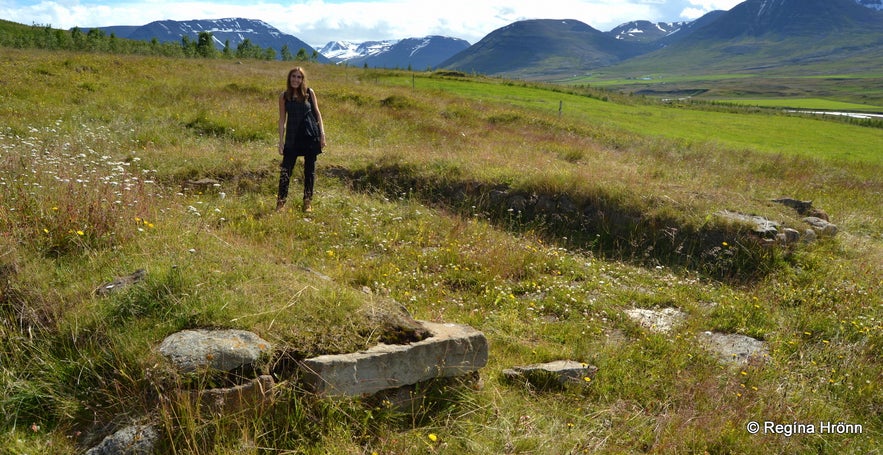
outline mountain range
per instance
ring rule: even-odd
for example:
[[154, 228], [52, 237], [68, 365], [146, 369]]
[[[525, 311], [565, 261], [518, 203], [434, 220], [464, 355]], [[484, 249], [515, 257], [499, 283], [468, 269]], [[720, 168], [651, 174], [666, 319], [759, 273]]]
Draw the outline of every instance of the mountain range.
[[[98, 28], [106, 33], [121, 38], [146, 41], [156, 40], [160, 42], [179, 42], [186, 36], [195, 42], [201, 32], [210, 32], [218, 49], [222, 49], [228, 44], [233, 50], [246, 39], [256, 46], [275, 49], [280, 56], [283, 45], [294, 55], [303, 48], [309, 56], [316, 50], [300, 39], [285, 33], [260, 20], [241, 18], [220, 19], [179, 21], [169, 20], [155, 21], [142, 26], [111, 26]], [[320, 61], [324, 63], [345, 63], [351, 65], [422, 70], [435, 67], [438, 63], [469, 47], [469, 43], [462, 39], [440, 36], [426, 36], [428, 37], [358, 43], [339, 41], [331, 42], [318, 51]]]
[[613, 35], [596, 30], [577, 20], [528, 20], [509, 25], [494, 31], [466, 50], [441, 63], [439, 67], [466, 72], [516, 78], [561, 78], [587, 74], [600, 68], [614, 67], [620, 74], [632, 72], [636, 75], [661, 72], [680, 73], [716, 71], [735, 71], [786, 68], [796, 71], [818, 62], [843, 68], [846, 73], [861, 70], [879, 70], [883, 64], [883, 13], [878, 10], [879, 0], [747, 0], [728, 11], [714, 11], [692, 22], [668, 25], [639, 22], [626, 24]]
[[[113, 33], [116, 37], [135, 40], [150, 41], [154, 39], [160, 42], [180, 42], [185, 35], [195, 42], [200, 32], [211, 32], [216, 47], [221, 51], [228, 43], [230, 48], [235, 50], [239, 44], [248, 39], [250, 43], [265, 48], [272, 48], [281, 54], [282, 47], [286, 46], [293, 55], [303, 48], [309, 56], [315, 50], [303, 41], [291, 35], [284, 33], [263, 21], [254, 19], [234, 18], [176, 21], [172, 20], [155, 21], [142, 26], [120, 26], [98, 27], [107, 34]], [[320, 58], [320, 61], [328, 62], [328, 59]]]
[[345, 63], [349, 65], [389, 68], [408, 68], [419, 70], [436, 67], [440, 62], [468, 48], [470, 43], [462, 39], [440, 36], [428, 36], [421, 38], [409, 38], [400, 40], [370, 41], [359, 43], [355, 43], [344, 41], [336, 41], [330, 42], [320, 49], [319, 53], [335, 63]]
[[[713, 11], [692, 22], [666, 22], [630, 21], [604, 33], [574, 19], [543, 19], [519, 21], [495, 30], [471, 46], [462, 39], [438, 36], [357, 43], [333, 40], [317, 51], [321, 61], [361, 66], [422, 70], [442, 68], [489, 75], [530, 79], [570, 77], [613, 66], [622, 71], [646, 72], [673, 71], [678, 72], [714, 68], [724, 71], [806, 65], [818, 61], [837, 62], [852, 69], [870, 67], [879, 69], [883, 54], [883, 0], [747, 0], [728, 11]], [[246, 39], [256, 45], [280, 50], [285, 45], [293, 55], [303, 48], [310, 56], [315, 49], [300, 39], [284, 33], [260, 20], [231, 18], [214, 20], [158, 21], [141, 26], [104, 27], [100, 29], [117, 37], [141, 40], [180, 41], [184, 35], [196, 40], [200, 32], [211, 32], [219, 50], [227, 43], [233, 48]]]

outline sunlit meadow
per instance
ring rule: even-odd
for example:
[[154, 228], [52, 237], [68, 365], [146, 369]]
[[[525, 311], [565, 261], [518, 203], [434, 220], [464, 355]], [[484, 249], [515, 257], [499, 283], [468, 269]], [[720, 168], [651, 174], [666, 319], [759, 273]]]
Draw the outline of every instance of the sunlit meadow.
[[[615, 125], [634, 117], [636, 101], [585, 99], [586, 107], [605, 106], [606, 124], [587, 109], [560, 117], [541, 100], [518, 107], [535, 92], [552, 98], [552, 91], [459, 78], [462, 89], [439, 89], [426, 74], [425, 88], [400, 83], [404, 73], [308, 65], [328, 123], [330, 146], [321, 157], [315, 212], [307, 217], [295, 207], [276, 213], [275, 99], [288, 66], [273, 62], [222, 62], [17, 51], [2, 57], [7, 65], [0, 132], [0, 314], [3, 318], [0, 362], [3, 453], [80, 454], [114, 428], [136, 421], [153, 420], [161, 429], [165, 454], [293, 453], [876, 453], [883, 440], [883, 307], [879, 165], [771, 153], [766, 147], [645, 135]], [[251, 329], [293, 357], [365, 349], [379, 337], [365, 317], [375, 307], [401, 304], [419, 319], [468, 324], [486, 333], [492, 352], [480, 384], [426, 383], [425, 398], [406, 413], [383, 401], [314, 398], [280, 375], [275, 403], [260, 414], [203, 415], [174, 392], [188, 381], [166, 367], [153, 349], [168, 333], [197, 326]], [[842, 229], [838, 237], [777, 252], [770, 269], [747, 280], [723, 279], [640, 251], [575, 242], [580, 233], [561, 233], [547, 220], [522, 220], [517, 212], [461, 203], [448, 189], [450, 182], [471, 186], [485, 181], [517, 189], [611, 200], [647, 216], [704, 226], [714, 210], [742, 208], [799, 223], [797, 217], [767, 199], [785, 195], [815, 199]], [[546, 393], [502, 380], [505, 367], [569, 358], [599, 367], [598, 373], [584, 384]], [[699, 342], [704, 331], [749, 335], [768, 343], [769, 360], [739, 366], [723, 364]], [[751, 422], [861, 424], [861, 434], [751, 434], [745, 425]], [[624, 310], [679, 308], [687, 317], [670, 333], [657, 333], [630, 320]], [[142, 267], [147, 279], [125, 292], [102, 297], [93, 291], [102, 283]], [[853, 125], [787, 119], [794, 127], [836, 130], [838, 137], [880, 137], [880, 133]], [[701, 111], [707, 122], [778, 122], [779, 117]], [[375, 170], [398, 169], [381, 188], [360, 180]], [[740, 238], [725, 238], [705, 260], [720, 261]], [[214, 181], [201, 187], [187, 184], [203, 177]], [[484, 99], [458, 93], [485, 90]], [[442, 182], [436, 194], [422, 188]]]

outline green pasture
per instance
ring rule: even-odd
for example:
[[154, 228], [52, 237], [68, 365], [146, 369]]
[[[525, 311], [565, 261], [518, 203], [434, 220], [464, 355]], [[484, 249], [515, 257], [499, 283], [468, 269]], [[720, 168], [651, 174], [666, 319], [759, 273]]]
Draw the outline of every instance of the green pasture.
[[689, 109], [678, 103], [668, 105], [654, 102], [611, 102], [591, 96], [584, 96], [521, 84], [504, 83], [497, 81], [480, 82], [426, 77], [400, 77], [388, 79], [389, 83], [417, 86], [421, 90], [438, 90], [480, 101], [509, 104], [534, 110], [547, 114], [561, 112], [562, 117], [590, 127], [616, 130], [644, 136], [654, 136], [697, 143], [704, 143], [737, 150], [748, 149], [774, 154], [792, 155], [829, 161], [843, 161], [862, 162], [878, 165], [883, 164], [883, 129], [867, 127], [773, 113], [723, 112]]
[[739, 98], [735, 99], [721, 99], [716, 101], [724, 103], [730, 103], [739, 105], [765, 107], [788, 109], [797, 109], [831, 111], [854, 112], [883, 112], [883, 106], [871, 106], [864, 104], [854, 103], [828, 99], [816, 98], [768, 98], [762, 99]]

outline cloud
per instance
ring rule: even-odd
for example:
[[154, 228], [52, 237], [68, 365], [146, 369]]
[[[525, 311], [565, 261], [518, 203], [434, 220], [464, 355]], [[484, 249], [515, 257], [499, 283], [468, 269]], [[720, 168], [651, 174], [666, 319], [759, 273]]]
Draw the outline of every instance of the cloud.
[[740, 1], [733, 0], [564, 0], [548, 1], [526, 0], [448, 0], [443, 7], [431, 6], [420, 0], [213, 0], [120, 0], [0, 0], [0, 17], [26, 24], [39, 24], [62, 28], [119, 25], [142, 25], [153, 21], [169, 19], [180, 20], [240, 17], [262, 20], [315, 46], [320, 46], [332, 40], [362, 41], [426, 36], [435, 34], [461, 38], [474, 43], [493, 31], [516, 21], [530, 19], [576, 19], [600, 30], [609, 30], [622, 23], [634, 20], [670, 21], [696, 17], [714, 9], [728, 9]]
[[689, 20], [694, 20], [712, 11], [719, 10], [729, 10], [745, 0], [688, 0], [688, 2], [691, 6], [684, 8], [680, 14], [682, 18]]

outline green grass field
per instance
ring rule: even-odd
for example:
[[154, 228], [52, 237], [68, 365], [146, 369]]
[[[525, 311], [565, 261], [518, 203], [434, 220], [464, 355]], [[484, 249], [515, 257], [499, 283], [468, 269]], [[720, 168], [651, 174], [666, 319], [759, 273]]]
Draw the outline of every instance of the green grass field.
[[[836, 121], [772, 114], [740, 106], [672, 105], [610, 92], [489, 80], [306, 64], [308, 76], [320, 99], [330, 145], [320, 157], [315, 212], [307, 217], [296, 206], [274, 213], [278, 163], [276, 148], [277, 97], [291, 62], [180, 59], [2, 49], [0, 92], [0, 350], [0, 447], [3, 453], [81, 454], [115, 426], [146, 418], [160, 426], [167, 454], [344, 453], [361, 454], [476, 453], [878, 453], [883, 439], [883, 172], [882, 129]], [[202, 415], [174, 390], [189, 380], [168, 369], [153, 348], [167, 335], [187, 327], [225, 327], [251, 330], [297, 357], [362, 349], [378, 341], [366, 313], [397, 301], [419, 319], [469, 324], [487, 334], [491, 348], [489, 365], [481, 372], [483, 388], [434, 388], [414, 413], [356, 400], [315, 399], [283, 379], [273, 406], [258, 414]], [[760, 214], [802, 229], [799, 215], [769, 199], [784, 196], [814, 201], [842, 231], [834, 238], [768, 250], [754, 243], [741, 227], [716, 223], [713, 213], [728, 209]], [[504, 187], [527, 194], [586, 201], [603, 208], [609, 223], [568, 224], [552, 214], [532, 217], [491, 205], [473, 189]], [[600, 368], [586, 385], [543, 393], [503, 381], [503, 368], [559, 359], [574, 359]], [[736, 367], [722, 364], [699, 341], [704, 331], [749, 335], [768, 343], [769, 360]], [[833, 422], [861, 425], [861, 434], [751, 434], [746, 428], [751, 421], [783, 424]], [[669, 334], [655, 333], [624, 316], [625, 309], [681, 309], [686, 319]], [[95, 286], [141, 267], [148, 278], [129, 291], [104, 297], [93, 293]], [[690, 241], [686, 233], [709, 235], [692, 256], [659, 250], [667, 237]], [[220, 187], [188, 189], [186, 180], [216, 178]]]
[[[883, 164], [883, 154], [879, 153], [882, 136], [879, 129], [859, 128], [847, 128], [828, 122], [814, 122], [776, 114], [747, 116], [740, 112], [720, 112], [713, 116], [699, 109], [684, 109], [679, 105], [625, 103], [609, 102], [590, 97], [551, 91], [546, 89], [495, 82], [480, 84], [429, 78], [418, 78], [415, 84], [423, 88], [448, 92], [479, 100], [505, 103], [546, 113], [556, 113], [560, 109], [563, 117], [574, 120], [580, 124], [645, 136], [657, 136], [668, 139], [713, 143], [729, 148], [754, 150], [828, 160], [863, 161], [875, 164]], [[858, 110], [859, 104], [818, 100], [796, 100], [793, 108]], [[781, 101], [768, 100], [762, 103], [754, 100], [739, 100], [739, 104], [766, 106], [789, 106]], [[403, 78], [398, 81], [403, 85], [413, 84], [410, 79]], [[847, 151], [843, 146], [846, 142], [851, 144]]]
[[852, 103], [826, 99], [814, 98], [792, 99], [782, 98], [784, 99], [746, 99], [718, 100], [724, 102], [730, 102], [750, 106], [815, 110], [854, 112], [872, 112], [883, 111], [883, 108], [877, 106], [873, 107], [862, 104]]

